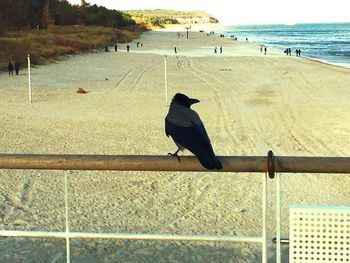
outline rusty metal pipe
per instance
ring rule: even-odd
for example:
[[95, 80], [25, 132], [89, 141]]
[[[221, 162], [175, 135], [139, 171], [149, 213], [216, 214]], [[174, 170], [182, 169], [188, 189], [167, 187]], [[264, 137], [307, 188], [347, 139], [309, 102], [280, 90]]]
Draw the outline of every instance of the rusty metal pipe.
[[[0, 169], [34, 169], [57, 170], [101, 170], [136, 171], [209, 171], [201, 166], [196, 157], [192, 156], [182, 156], [180, 164], [176, 158], [168, 156], [142, 155], [54, 155], [32, 154], [0, 154]], [[224, 157], [218, 157], [224, 166], [221, 172], [274, 172], [295, 173], [350, 173], [350, 157], [295, 157], [273, 156], [273, 166], [267, 156], [226, 156]], [[219, 170], [210, 170], [214, 172]]]
[[275, 156], [275, 172], [292, 173], [350, 173], [350, 157], [286, 157], [278, 156], [280, 157]]
[[[49, 155], [27, 154], [0, 154], [0, 169], [34, 169], [57, 170], [108, 170], [131, 171], [209, 171], [201, 166], [196, 157], [188, 156], [180, 157], [180, 164], [176, 158], [169, 156], [164, 156], [120, 155]], [[267, 170], [266, 163], [267, 157], [219, 157], [224, 167], [221, 171], [226, 172], [259, 172]]]

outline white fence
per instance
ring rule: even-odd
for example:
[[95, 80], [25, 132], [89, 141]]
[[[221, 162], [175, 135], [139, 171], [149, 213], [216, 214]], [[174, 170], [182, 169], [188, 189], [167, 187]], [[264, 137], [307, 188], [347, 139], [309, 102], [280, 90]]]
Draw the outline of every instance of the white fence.
[[[69, 225], [69, 197], [68, 193], [69, 187], [67, 173], [65, 177], [65, 205], [66, 223], [65, 232], [35, 231], [22, 231], [0, 230], [0, 236], [5, 237], [59, 238], [66, 239], [66, 254], [67, 262], [70, 263], [70, 239], [117, 239], [140, 240], [185, 241], [201, 241], [242, 242], [261, 243], [262, 257], [261, 262], [267, 263], [267, 189], [266, 185], [268, 176], [274, 178], [276, 172], [331, 173], [350, 173], [350, 158], [320, 157], [275, 157], [271, 150], [267, 156], [249, 157], [219, 157], [224, 167], [222, 172], [243, 172], [262, 173], [262, 217], [261, 236], [257, 237], [222, 235], [189, 235], [155, 234], [105, 233], [70, 232]], [[34, 169], [57, 170], [100, 170], [139, 171], [207, 171], [199, 163], [195, 157], [182, 157], [180, 164], [175, 158], [164, 156], [122, 156], [100, 155], [41, 155], [19, 154], [0, 154], [0, 169]], [[277, 176], [276, 185], [276, 262], [280, 262], [281, 258], [280, 245], [280, 209], [281, 205], [280, 192], [280, 176]]]

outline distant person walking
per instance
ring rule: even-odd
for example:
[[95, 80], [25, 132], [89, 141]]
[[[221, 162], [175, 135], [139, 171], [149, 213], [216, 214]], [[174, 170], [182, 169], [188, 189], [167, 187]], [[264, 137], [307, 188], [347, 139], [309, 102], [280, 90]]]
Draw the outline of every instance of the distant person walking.
[[220, 54], [221, 54], [223, 50], [222, 46], [220, 46]]
[[217, 52], [217, 47], [215, 47], [214, 50], [214, 54], [218, 53]]
[[116, 53], [118, 50], [118, 45], [116, 43], [114, 48], [115, 50]]
[[129, 52], [130, 48], [129, 44], [125, 47], [127, 48], [127, 52]]
[[16, 60], [14, 66], [16, 74], [17, 75], [19, 75], [20, 65], [21, 64], [17, 61]]
[[175, 45], [174, 50], [175, 54], [177, 54], [177, 49]]
[[13, 71], [14, 67], [12, 63], [10, 62], [12, 61], [9, 61], [8, 68], [9, 75], [13, 75]]
[[264, 50], [264, 55], [268, 54], [267, 53], [267, 47], [265, 45]]

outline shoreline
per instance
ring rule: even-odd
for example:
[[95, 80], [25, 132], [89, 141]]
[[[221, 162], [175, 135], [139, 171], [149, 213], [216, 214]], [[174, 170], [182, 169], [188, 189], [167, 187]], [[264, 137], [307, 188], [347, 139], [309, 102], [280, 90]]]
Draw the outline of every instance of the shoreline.
[[303, 57], [308, 59], [314, 61], [328, 65], [335, 66], [347, 69], [350, 69], [350, 63], [340, 63], [330, 62], [326, 60], [320, 59], [309, 57], [303, 56]]
[[[303, 57], [309, 59], [322, 62], [330, 65], [337, 66], [345, 68], [350, 68], [350, 61], [340, 62], [336, 62], [329, 60], [326, 58], [316, 57], [305, 55], [303, 55]], [[270, 26], [283, 26], [285, 25], [271, 24], [273, 25], [267, 24], [265, 25], [236, 25], [239, 27], [256, 27], [258, 26], [262, 28]], [[228, 28], [236, 26], [234, 25], [222, 25], [221, 29], [221, 33], [225, 33], [224, 34], [229, 32], [233, 33], [231, 29], [226, 29]], [[272, 44], [267, 44], [271, 47], [283, 53], [285, 48], [280, 47]], [[265, 43], [261, 43], [258, 41], [252, 41], [260, 45], [268, 45]], [[258, 36], [260, 37], [255, 36], [255, 38], [264, 38], [264, 34], [262, 33]], [[315, 24], [323, 25], [328, 25], [333, 23], [318, 23], [317, 23]], [[314, 25], [314, 24], [306, 23], [303, 23], [299, 24], [296, 25]], [[333, 24], [337, 24], [350, 25], [350, 23], [335, 23]], [[282, 40], [285, 38], [282, 36], [278, 36], [278, 39]], [[238, 30], [235, 34], [239, 34], [244, 33]], [[253, 32], [254, 35], [254, 29], [252, 32]], [[264, 32], [263, 30], [260, 32]], [[289, 28], [288, 26], [287, 29]]]
[[[221, 34], [215, 32], [216, 31], [218, 30], [224, 32], [223, 28], [231, 25], [226, 25], [218, 23], [216, 24], [209, 23], [207, 24], [195, 24], [191, 25], [192, 28], [198, 32], [200, 30], [204, 30], [205, 33], [210, 33], [208, 32], [214, 31], [214, 36], [215, 35], [218, 36]], [[318, 62], [333, 66], [335, 66], [343, 68], [350, 69], [350, 63], [343, 63], [339, 62], [339, 63], [329, 61], [325, 59], [317, 58], [306, 56], [303, 55], [302, 58], [307, 59]], [[185, 27], [186, 25], [177, 26], [173, 25], [175, 26], [166, 27], [162, 29], [152, 30], [152, 31], [179, 32], [186, 32]], [[273, 49], [276, 51], [281, 52], [282, 55], [284, 55], [283, 51], [284, 50], [277, 47], [271, 46], [269, 46], [269, 49]], [[250, 43], [254, 43], [258, 45], [266, 45], [266, 44], [253, 41], [249, 41]], [[225, 36], [225, 38], [229, 39], [233, 41], [230, 37]], [[241, 40], [237, 40], [244, 43], [245, 41]]]

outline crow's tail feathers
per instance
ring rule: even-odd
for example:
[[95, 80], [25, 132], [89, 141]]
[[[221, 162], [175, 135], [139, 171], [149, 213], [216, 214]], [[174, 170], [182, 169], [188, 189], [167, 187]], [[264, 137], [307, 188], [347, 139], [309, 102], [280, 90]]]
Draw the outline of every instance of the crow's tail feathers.
[[223, 169], [223, 167], [221, 162], [216, 156], [215, 158], [215, 168], [221, 170], [219, 169]]
[[208, 169], [222, 169], [223, 167], [219, 159], [214, 155], [199, 155], [201, 156], [197, 156], [199, 160], [202, 165], [203, 166]]

